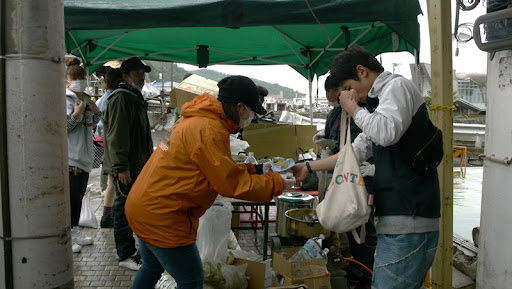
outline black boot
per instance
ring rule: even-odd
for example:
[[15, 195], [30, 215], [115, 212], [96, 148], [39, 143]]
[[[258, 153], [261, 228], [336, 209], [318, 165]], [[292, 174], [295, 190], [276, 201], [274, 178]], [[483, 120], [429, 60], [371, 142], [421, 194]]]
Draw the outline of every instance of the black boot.
[[103, 228], [112, 228], [113, 226], [113, 212], [112, 207], [104, 207], [103, 214], [103, 215], [100, 222], [100, 227]]

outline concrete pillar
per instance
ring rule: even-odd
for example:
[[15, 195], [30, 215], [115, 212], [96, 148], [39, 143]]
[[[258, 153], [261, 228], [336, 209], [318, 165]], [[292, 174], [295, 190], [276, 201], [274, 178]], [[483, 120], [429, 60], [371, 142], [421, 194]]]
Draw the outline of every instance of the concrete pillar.
[[[479, 250], [477, 268], [477, 288], [487, 289], [494, 288], [510, 288], [512, 281], [512, 275], [510, 271], [512, 267], [512, 257], [510, 245], [512, 241], [512, 231], [510, 227], [512, 220], [511, 208], [512, 200], [512, 166], [505, 164], [485, 159], [484, 166], [480, 226]], [[512, 149], [512, 115], [510, 111], [512, 104], [512, 50], [508, 50], [495, 53], [493, 60], [488, 60], [486, 130], [484, 155], [494, 155], [497, 159], [512, 158]]]
[[9, 200], [8, 204], [2, 203], [2, 227], [0, 231], [0, 288], [73, 288], [73, 263], [71, 250], [68, 177], [67, 165], [67, 138], [65, 109], [64, 12], [62, 0], [4, 0], [0, 17], [4, 25], [1, 41], [4, 47], [2, 64], [5, 64], [5, 74], [2, 74], [2, 83], [6, 85], [1, 89], [2, 109], [5, 113], [0, 121], [5, 123], [4, 130], [0, 131], [5, 142], [0, 144], [5, 152], [2, 161], [5, 165], [1, 174], [8, 179], [2, 179], [2, 200]]

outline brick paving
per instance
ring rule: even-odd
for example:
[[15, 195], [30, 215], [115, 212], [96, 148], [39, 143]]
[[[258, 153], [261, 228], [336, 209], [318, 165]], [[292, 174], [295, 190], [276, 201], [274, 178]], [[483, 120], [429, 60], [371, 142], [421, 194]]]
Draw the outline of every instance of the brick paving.
[[[98, 220], [98, 229], [81, 227], [86, 235], [94, 239], [94, 245], [84, 246], [81, 252], [73, 254], [74, 280], [75, 289], [93, 288], [100, 289], [130, 289], [135, 276], [136, 271], [129, 270], [118, 266], [118, 262], [116, 256], [113, 229], [105, 229], [99, 228], [99, 221], [101, 218], [103, 207], [103, 198], [99, 192], [91, 192], [91, 205], [97, 208], [96, 212], [96, 216]], [[263, 231], [259, 229], [256, 233], [252, 230], [240, 230], [239, 244], [243, 250], [256, 252], [262, 256]], [[275, 235], [275, 224], [271, 223], [269, 227], [269, 236]], [[270, 214], [270, 219], [275, 219], [275, 207], [271, 207]], [[242, 226], [250, 226], [250, 224], [242, 224]], [[95, 181], [95, 178], [91, 178], [90, 182]], [[268, 249], [270, 257], [270, 244]], [[257, 244], [259, 248], [254, 245]]]

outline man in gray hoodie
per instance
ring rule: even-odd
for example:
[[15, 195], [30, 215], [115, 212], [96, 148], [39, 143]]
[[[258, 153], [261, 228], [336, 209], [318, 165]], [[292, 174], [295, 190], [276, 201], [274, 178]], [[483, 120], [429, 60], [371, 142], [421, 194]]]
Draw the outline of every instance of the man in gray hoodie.
[[[353, 142], [354, 151], [360, 164], [373, 155], [375, 165], [374, 184], [375, 203], [377, 220], [376, 227], [378, 239], [375, 256], [372, 288], [395, 288], [421, 288], [427, 272], [431, 266], [435, 256], [439, 237], [440, 193], [436, 164], [429, 164], [429, 169], [422, 171], [417, 168], [411, 158], [418, 152], [417, 148], [427, 144], [433, 139], [431, 132], [437, 133], [437, 129], [430, 121], [423, 98], [412, 82], [404, 77], [386, 72], [381, 65], [370, 52], [358, 46], [353, 46], [338, 54], [331, 67], [331, 76], [335, 79], [340, 91], [338, 100], [342, 107], [353, 117], [355, 122], [363, 131]], [[357, 102], [366, 102], [366, 108], [360, 107]]]

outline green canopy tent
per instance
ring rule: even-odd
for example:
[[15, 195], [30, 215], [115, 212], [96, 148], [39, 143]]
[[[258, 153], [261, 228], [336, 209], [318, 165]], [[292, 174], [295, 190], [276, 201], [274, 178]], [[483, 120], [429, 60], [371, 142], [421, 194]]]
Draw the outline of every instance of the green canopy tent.
[[418, 15], [422, 12], [417, 0], [388, 0], [384, 1], [364, 0], [204, 0], [153, 0], [149, 1], [131, 0], [65, 0], [65, 40], [67, 52], [81, 57], [89, 73], [107, 61], [135, 56], [150, 60], [184, 63], [205, 67], [216, 64], [259, 65], [282, 64], [289, 65], [309, 80], [311, 101], [311, 84], [313, 75], [322, 75], [328, 72], [332, 60], [338, 52], [353, 44], [362, 45], [376, 55], [384, 52], [407, 51], [413, 53], [420, 48]]

